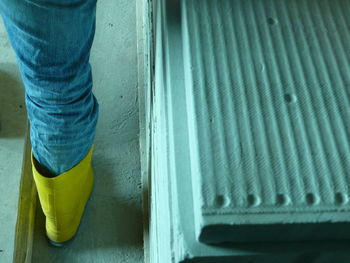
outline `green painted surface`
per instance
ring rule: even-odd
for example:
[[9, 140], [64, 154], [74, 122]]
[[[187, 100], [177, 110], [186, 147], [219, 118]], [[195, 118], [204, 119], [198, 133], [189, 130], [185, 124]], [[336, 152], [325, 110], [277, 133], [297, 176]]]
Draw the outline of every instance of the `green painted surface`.
[[[302, 263], [306, 262], [323, 263], [329, 262], [340, 263], [350, 262], [350, 255], [348, 251], [349, 241], [327, 241], [323, 242], [311, 241], [297, 243], [293, 242], [281, 242], [275, 243], [263, 242], [246, 244], [242, 243], [227, 243], [223, 245], [209, 245], [197, 241], [202, 226], [209, 222], [200, 212], [207, 208], [201, 206], [205, 197], [217, 197], [216, 192], [223, 197], [210, 199], [220, 205], [220, 209], [214, 210], [213, 214], [217, 215], [213, 225], [218, 224], [218, 220], [223, 218], [221, 206], [229, 206], [231, 201], [227, 202], [222, 194], [227, 184], [220, 185], [220, 180], [213, 181], [216, 187], [212, 196], [206, 193], [205, 183], [212, 183], [207, 178], [192, 174], [196, 170], [196, 165], [218, 160], [207, 152], [207, 143], [212, 140], [213, 147], [223, 147], [222, 137], [216, 134], [217, 126], [233, 128], [234, 122], [222, 123], [223, 118], [236, 114], [238, 118], [244, 119], [245, 117], [242, 113], [220, 114], [226, 111], [214, 112], [221, 107], [228, 111], [233, 110], [222, 104], [223, 100], [232, 104], [229, 88], [235, 85], [225, 87], [226, 91], [215, 89], [220, 86], [224, 88], [226, 82], [221, 79], [230, 77], [230, 72], [214, 63], [216, 58], [219, 62], [233, 63], [241, 51], [229, 55], [219, 48], [209, 48], [216, 45], [221, 41], [231, 48], [233, 43], [227, 34], [215, 34], [216, 38], [210, 38], [214, 33], [207, 27], [212, 27], [222, 31], [226, 28], [218, 21], [225, 20], [228, 27], [228, 14], [238, 11], [234, 9], [238, 7], [242, 8], [247, 19], [251, 18], [252, 6], [253, 1], [231, 1], [227, 0], [217, 1], [200, 1], [195, 0], [179, 1], [175, 0], [169, 1], [157, 1], [156, 68], [153, 104], [152, 135], [152, 209], [150, 231], [151, 249], [150, 257], [152, 263], [177, 262], [225, 263], [229, 262], [242, 263], [272, 263], [276, 262], [295, 263]], [[320, 100], [319, 111], [314, 110], [315, 120], [307, 126], [298, 126], [294, 125], [295, 129], [312, 129], [314, 122], [320, 119], [326, 124], [314, 132], [331, 135], [322, 129], [329, 129], [340, 128], [336, 126], [332, 126], [337, 119], [331, 120], [325, 112], [330, 111], [333, 115], [337, 110], [346, 115], [346, 110], [336, 109], [333, 104], [327, 105], [328, 109], [320, 106], [324, 104], [323, 99], [332, 101], [335, 97], [341, 101], [347, 97], [338, 95], [334, 97], [332, 92], [343, 92], [347, 78], [346, 74], [341, 75], [344, 79], [339, 80], [339, 90], [334, 90], [332, 83], [327, 83], [326, 90], [320, 89], [311, 98], [299, 95], [295, 102], [293, 88], [300, 88], [299, 92], [307, 92], [306, 87], [313, 90], [322, 86], [313, 82], [324, 80], [328, 75], [326, 70], [324, 76], [319, 76], [303, 89], [299, 86], [293, 86], [293, 82], [289, 82], [285, 79], [286, 85], [276, 82], [272, 82], [274, 89], [285, 88], [286, 92], [274, 93], [275, 101], [280, 107], [278, 114], [289, 111], [304, 99], [311, 100]], [[212, 112], [216, 125], [210, 123], [210, 115], [206, 126], [199, 127], [210, 130], [212, 134], [206, 138], [202, 133], [197, 137], [205, 140], [194, 142], [194, 132], [199, 130], [197, 119], [201, 114], [197, 107], [201, 110], [214, 102]], [[307, 12], [299, 9], [307, 1], [254, 1], [266, 12], [273, 12], [275, 8], [287, 3], [293, 5], [293, 12]], [[338, 23], [344, 23], [344, 16], [337, 15], [329, 16], [317, 14], [319, 4], [324, 8], [329, 7], [330, 1], [308, 1], [314, 8], [308, 8], [312, 15], [317, 17], [320, 24], [322, 20], [339, 19]], [[195, 96], [189, 97], [195, 74], [202, 78], [204, 85], [198, 85], [204, 93], [201, 103], [193, 103]], [[268, 102], [272, 98], [262, 93], [264, 99], [250, 101], [249, 111], [259, 113], [258, 103], [265, 103], [264, 110], [268, 111], [272, 107]], [[320, 205], [323, 210], [326, 205], [335, 208], [334, 195], [337, 191], [346, 191], [342, 188], [330, 190], [330, 196], [324, 196], [324, 191], [316, 192], [326, 201], [325, 206]], [[288, 16], [281, 16], [277, 23], [271, 23], [272, 13], [268, 13], [268, 17], [258, 20], [268, 25], [267, 30], [275, 30], [271, 28], [281, 25]], [[261, 67], [254, 67], [250, 64], [241, 63], [240, 66], [245, 66], [250, 74], [249, 69], [264, 74], [270, 70], [271, 64]], [[283, 50], [278, 50], [273, 53], [282, 56], [294, 56], [299, 51], [305, 59], [307, 50], [305, 45], [302, 50], [294, 50], [296, 53], [287, 53]], [[335, 61], [332, 53], [320, 54], [321, 51], [313, 46], [312, 51], [314, 57], [318, 53], [318, 60], [329, 54], [330, 63]], [[338, 166], [324, 157], [326, 162], [322, 164], [340, 173], [342, 166]], [[206, 59], [205, 63], [191, 64], [189, 58], [196, 58], [195, 51], [202, 55], [196, 59]], [[194, 25], [201, 29], [187, 28], [191, 19], [203, 18], [204, 20]], [[274, 202], [277, 192], [270, 196], [270, 207], [275, 211], [280, 207]], [[324, 147], [335, 147], [330, 141], [340, 139], [333, 136], [327, 142], [321, 141]], [[231, 241], [232, 232], [225, 232], [226, 235], [215, 236]], [[312, 64], [308, 60], [309, 66], [314, 65], [317, 72], [324, 65], [320, 62]], [[324, 179], [325, 173], [318, 175], [312, 174], [310, 179]], [[252, 90], [245, 90], [246, 95], [252, 96], [261, 91]], [[255, 89], [258, 85], [253, 85], [256, 80], [247, 74], [247, 81], [254, 81], [250, 86]], [[324, 27], [319, 26], [315, 33], [321, 35], [325, 33]], [[223, 168], [231, 168], [221, 159], [221, 171], [228, 172]], [[252, 133], [262, 125], [255, 127], [247, 127], [246, 132]], [[344, 10], [349, 1], [337, 1]], [[265, 132], [275, 133], [274, 125], [269, 125], [270, 130], [261, 130]], [[220, 174], [213, 173], [208, 169], [200, 172], [206, 172], [216, 178]], [[345, 59], [340, 56], [341, 50], [335, 50], [337, 60]], [[268, 162], [264, 165], [272, 165], [278, 171], [280, 162], [269, 164]], [[291, 74], [301, 69], [292, 67], [286, 74]], [[252, 141], [247, 144], [260, 145], [266, 141]], [[307, 105], [305, 102], [298, 107], [315, 107], [316, 103]], [[277, 78], [281, 72], [281, 65], [272, 77]], [[244, 198], [245, 202], [254, 204], [254, 198]], [[319, 188], [298, 188], [306, 193], [311, 190]], [[339, 72], [346, 73], [348, 67], [339, 67]], [[298, 200], [302, 206], [305, 195], [300, 195]], [[245, 41], [242, 33], [235, 36], [241, 41]], [[254, 54], [258, 62], [261, 55], [258, 50]], [[275, 139], [271, 144], [278, 144], [280, 137], [271, 137]], [[252, 187], [256, 181], [251, 178], [247, 181]], [[294, 149], [300, 150], [310, 146], [306, 144]], [[314, 217], [314, 222], [321, 222], [324, 218]], [[316, 76], [304, 70], [299, 74], [308, 73], [310, 78]], [[253, 8], [256, 18], [265, 15], [262, 11], [257, 15]], [[312, 41], [312, 32], [307, 32], [307, 38]], [[259, 49], [253, 38], [249, 43]], [[252, 57], [247, 55], [246, 62], [252, 63]], [[254, 19], [246, 24], [254, 28]], [[338, 74], [335, 69], [326, 68], [333, 74]], [[266, 85], [271, 82], [262, 82], [261, 87], [266, 89]], [[252, 37], [256, 31], [244, 32]], [[197, 40], [196, 46], [191, 46], [191, 40]], [[196, 34], [196, 30], [201, 30], [201, 39]], [[311, 133], [308, 138], [319, 142], [318, 138], [313, 138]], [[278, 37], [277, 32], [265, 35]], [[331, 8], [339, 11], [339, 7], [335, 4]], [[334, 31], [326, 30], [327, 34], [334, 35]], [[337, 147], [347, 147], [346, 141], [344, 146], [337, 143]], [[240, 76], [231, 76], [237, 82]], [[196, 152], [201, 144], [204, 150]], [[229, 178], [224, 178], [228, 184], [232, 183]], [[266, 156], [253, 152], [253, 156]], [[337, 131], [344, 135], [348, 130]], [[210, 90], [204, 89], [210, 85], [214, 87]], [[238, 103], [243, 107], [243, 101], [238, 101], [234, 106]], [[333, 80], [338, 77], [333, 75], [329, 77]], [[256, 134], [257, 139], [265, 134]], [[290, 165], [293, 160], [289, 160], [285, 165]], [[341, 216], [341, 213], [333, 213], [334, 216]], [[271, 116], [269, 120], [273, 121], [276, 116]], [[291, 39], [285, 44], [292, 45]], [[207, 45], [205, 49], [201, 50], [202, 45]], [[268, 59], [272, 64], [274, 57]], [[220, 81], [215, 79], [214, 71]], [[323, 97], [322, 91], [329, 95]], [[231, 156], [221, 155], [223, 159]], [[260, 183], [256, 186], [262, 187], [264, 183]], [[286, 121], [292, 122], [289, 118], [285, 117]], [[281, 183], [277, 186], [289, 186]], [[320, 45], [313, 40], [313, 45]], [[250, 47], [245, 52], [252, 52]], [[333, 183], [340, 178], [333, 178]], [[298, 32], [300, 38], [305, 36]], [[322, 150], [320, 154], [328, 155]], [[308, 219], [315, 215], [310, 213]], [[226, 37], [223, 41], [217, 38]], [[259, 162], [251, 165], [262, 165]], [[339, 188], [347, 185], [339, 184]], [[243, 205], [243, 209], [251, 210]], [[312, 198], [307, 198], [311, 204]], [[343, 204], [338, 204], [335, 210]], [[240, 19], [238, 15], [233, 19]], [[304, 29], [305, 24], [299, 26]], [[275, 46], [270, 43], [269, 48]], [[286, 147], [280, 143], [279, 147]], [[189, 47], [194, 49], [191, 53]], [[291, 179], [284, 174], [286, 179]], [[342, 210], [346, 211], [346, 205]], [[290, 220], [286, 216], [284, 220]], [[321, 232], [324, 229], [316, 229]], [[238, 23], [234, 26], [243, 25]], [[311, 118], [309, 114], [305, 117]], [[294, 114], [289, 114], [296, 118]], [[345, 168], [347, 164], [342, 164]], [[243, 219], [243, 214], [239, 219]], [[280, 233], [281, 237], [285, 233]], [[234, 91], [239, 92], [238, 88]], [[239, 191], [247, 190], [244, 188]], [[327, 157], [336, 157], [337, 155]], [[304, 166], [298, 168], [304, 169]], [[219, 96], [214, 92], [218, 92]], [[229, 129], [225, 131], [233, 131]]]
[[26, 124], [26, 113], [24, 103], [24, 91], [14, 52], [10, 45], [1, 18], [0, 21], [0, 262], [11, 262], [13, 254], [16, 225], [19, 188], [21, 173]]
[[324, 1], [315, 0], [307, 1], [250, 0], [240, 1], [205, 1], [191, 0], [183, 1], [184, 45], [189, 55], [185, 56], [186, 86], [189, 125], [190, 147], [197, 237], [203, 242], [248, 241], [319, 240], [342, 239], [350, 238], [350, 205], [349, 201], [350, 169], [350, 87], [350, 53], [346, 51], [350, 44], [350, 17], [346, 9], [350, 7], [350, 0]]

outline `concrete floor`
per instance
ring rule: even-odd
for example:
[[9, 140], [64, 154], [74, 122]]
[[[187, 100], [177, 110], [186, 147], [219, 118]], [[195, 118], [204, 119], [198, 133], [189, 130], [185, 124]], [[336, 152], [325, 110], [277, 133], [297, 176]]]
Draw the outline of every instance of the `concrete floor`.
[[19, 185], [21, 174], [26, 123], [26, 113], [24, 103], [24, 91], [14, 52], [11, 48], [1, 19], [0, 20], [0, 262], [11, 262], [13, 254], [18, 201]]
[[[36, 221], [32, 262], [117, 262], [134, 263], [143, 262], [141, 187], [139, 152], [138, 97], [137, 76], [136, 17], [136, 0], [105, 0], [98, 2], [97, 17], [97, 30], [91, 56], [94, 80], [94, 92], [100, 104], [100, 117], [97, 129], [93, 162], [95, 173], [95, 186], [94, 193], [88, 207], [78, 234], [74, 240], [68, 247], [61, 249], [53, 248], [49, 246], [45, 237], [44, 219], [40, 206], [36, 213]], [[7, 211], [11, 207], [11, 213], [6, 213], [6, 220], [0, 212], [0, 252], [0, 262], [10, 262], [11, 251], [7, 256], [6, 251], [12, 249], [2, 246], [4, 240], [13, 239], [18, 191], [11, 197], [4, 200], [13, 200], [2, 208], [4, 202], [0, 201], [1, 211]], [[0, 172], [1, 179], [14, 169], [18, 177], [11, 182], [14, 188], [18, 189], [20, 169], [20, 163], [6, 161], [8, 166], [3, 173], [1, 165]], [[4, 146], [3, 141], [17, 140], [17, 149], [12, 146], [13, 160], [21, 160], [23, 142], [16, 138], [9, 138], [0, 136], [0, 147]], [[2, 68], [9, 70], [14, 66], [0, 64], [0, 73]], [[11, 228], [2, 226], [4, 220], [11, 221]], [[4, 185], [0, 184], [1, 190], [0, 195], [1, 200], [9, 195], [2, 196]], [[0, 161], [5, 157], [4, 151], [0, 148]], [[11, 229], [10, 233], [6, 232], [6, 239], [3, 235], [4, 229]], [[21, 133], [22, 141], [24, 135]]]

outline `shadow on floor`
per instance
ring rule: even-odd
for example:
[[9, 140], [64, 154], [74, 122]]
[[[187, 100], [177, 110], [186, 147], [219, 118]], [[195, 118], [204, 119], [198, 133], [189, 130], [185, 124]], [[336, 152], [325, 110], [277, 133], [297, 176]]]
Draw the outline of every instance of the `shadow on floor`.
[[6, 64], [0, 63], [0, 138], [16, 138], [24, 136], [26, 122], [25, 117], [24, 89], [21, 80], [17, 78], [19, 75], [17, 65], [13, 64]]

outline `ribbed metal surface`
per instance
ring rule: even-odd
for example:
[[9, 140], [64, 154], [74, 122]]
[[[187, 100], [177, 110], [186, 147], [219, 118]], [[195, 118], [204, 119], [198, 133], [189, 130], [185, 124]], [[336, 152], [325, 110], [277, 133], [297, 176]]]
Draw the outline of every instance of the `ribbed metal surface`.
[[[187, 0], [183, 3], [183, 19], [187, 99], [196, 222], [198, 235], [207, 226], [222, 224], [238, 225], [243, 224], [310, 223], [349, 221], [350, 145], [350, 19], [350, 0], [217, 0]], [[220, 241], [230, 240], [231, 236], [226, 236]]]

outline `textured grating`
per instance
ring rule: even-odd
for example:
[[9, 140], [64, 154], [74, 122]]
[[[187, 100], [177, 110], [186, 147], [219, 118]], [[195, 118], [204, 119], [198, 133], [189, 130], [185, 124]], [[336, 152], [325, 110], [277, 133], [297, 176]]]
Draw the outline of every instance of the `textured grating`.
[[304, 223], [346, 222], [350, 221], [349, 207], [350, 157], [350, 1], [344, 0], [187, 0], [183, 2], [183, 19], [187, 100], [196, 223], [198, 237], [205, 242], [220, 242], [241, 239], [230, 232], [216, 239], [205, 233], [205, 228], [217, 225], [230, 225], [234, 227], [241, 225]]

